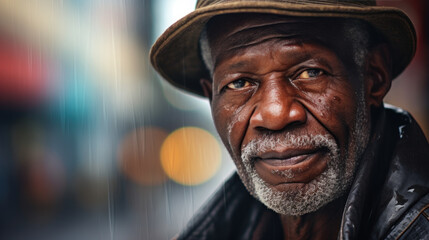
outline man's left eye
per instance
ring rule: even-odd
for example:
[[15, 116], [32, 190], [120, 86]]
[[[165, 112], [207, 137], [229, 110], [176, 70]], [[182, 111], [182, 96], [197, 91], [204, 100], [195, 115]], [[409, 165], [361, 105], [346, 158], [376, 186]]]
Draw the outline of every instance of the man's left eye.
[[320, 69], [308, 69], [300, 73], [300, 75], [296, 78], [299, 79], [305, 79], [314, 78], [324, 74], [324, 71]]

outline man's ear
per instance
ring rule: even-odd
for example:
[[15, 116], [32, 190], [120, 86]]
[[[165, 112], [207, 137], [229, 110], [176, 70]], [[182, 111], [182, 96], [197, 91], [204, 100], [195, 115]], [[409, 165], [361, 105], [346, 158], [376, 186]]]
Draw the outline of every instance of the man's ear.
[[366, 85], [368, 97], [368, 102], [370, 106], [378, 107], [381, 106], [384, 98], [390, 89], [391, 85], [391, 65], [389, 48], [385, 43], [376, 47], [371, 50], [368, 56], [368, 60], [366, 66]]
[[212, 99], [212, 81], [204, 78], [201, 78], [200, 80], [200, 84], [203, 90], [204, 94], [209, 100], [211, 103]]

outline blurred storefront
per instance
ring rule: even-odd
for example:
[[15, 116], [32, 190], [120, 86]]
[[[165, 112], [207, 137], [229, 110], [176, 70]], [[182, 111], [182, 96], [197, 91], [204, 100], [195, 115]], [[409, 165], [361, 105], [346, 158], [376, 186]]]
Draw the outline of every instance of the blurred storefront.
[[[0, 239], [170, 239], [183, 227], [198, 208], [235, 168], [214, 129], [207, 100], [185, 94], [164, 83], [151, 68], [147, 57], [150, 46], [159, 34], [173, 22], [193, 9], [196, 0], [95, 0], [91, 1], [71, 0], [56, 1], [48, 0], [0, 1], [0, 212]], [[402, 8], [412, 17], [419, 33], [419, 51], [411, 66], [394, 83], [386, 101], [410, 111], [425, 128], [426, 135], [429, 136], [429, 73], [426, 66], [428, 62], [428, 2], [421, 0], [382, 2]]]

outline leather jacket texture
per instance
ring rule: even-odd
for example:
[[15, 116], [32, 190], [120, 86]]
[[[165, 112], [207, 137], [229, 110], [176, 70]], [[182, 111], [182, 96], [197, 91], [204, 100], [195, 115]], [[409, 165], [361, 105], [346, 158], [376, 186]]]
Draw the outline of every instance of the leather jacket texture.
[[[422, 131], [410, 114], [398, 108], [387, 106], [380, 110], [372, 132], [370, 141], [365, 152], [360, 160], [354, 181], [349, 191], [342, 218], [338, 239], [429, 239], [429, 145]], [[205, 205], [200, 209], [177, 239], [184, 240], [235, 239], [233, 240], [283, 239], [283, 234], [278, 214], [269, 209], [249, 194], [235, 172], [221, 187]]]

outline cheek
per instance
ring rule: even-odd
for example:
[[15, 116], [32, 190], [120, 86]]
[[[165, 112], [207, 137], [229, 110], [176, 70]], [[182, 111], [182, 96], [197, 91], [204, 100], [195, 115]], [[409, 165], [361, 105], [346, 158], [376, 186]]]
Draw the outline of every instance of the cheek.
[[350, 104], [346, 102], [354, 102], [352, 101], [347, 101], [347, 98], [350, 98], [350, 96], [345, 96], [342, 92], [330, 91], [329, 93], [322, 96], [318, 96], [316, 101], [314, 105], [317, 110], [319, 119], [327, 124], [334, 123], [338, 121], [345, 120], [350, 115], [349, 111], [354, 108], [354, 104]]
[[212, 107], [212, 112], [216, 128], [224, 144], [229, 152], [234, 156], [240, 156], [240, 151], [241, 141], [245, 132], [246, 123], [249, 117], [247, 113], [245, 105], [238, 106], [232, 103], [219, 103], [214, 100]]
[[356, 117], [356, 100], [357, 102], [356, 94], [349, 88], [343, 86], [340, 88], [331, 87], [321, 94], [313, 94], [306, 96], [307, 105], [309, 106], [309, 110], [314, 117], [329, 133], [333, 135], [342, 150], [347, 147], [352, 129], [354, 125]]
[[327, 123], [338, 124], [339, 121], [347, 125], [354, 117], [356, 106], [356, 94], [353, 87], [344, 79], [332, 81], [322, 94], [315, 95], [312, 99], [317, 99], [316, 105], [320, 113], [320, 118], [325, 120]]
[[336, 128], [338, 123], [347, 124], [352, 117], [356, 104], [356, 94], [350, 80], [346, 78], [344, 73], [339, 72], [337, 77], [333, 77], [327, 78], [322, 81], [312, 84], [307, 82], [301, 83], [298, 86], [301, 100], [307, 103], [313, 116], [314, 115], [320, 123], [326, 126], [330, 126], [332, 128]]

